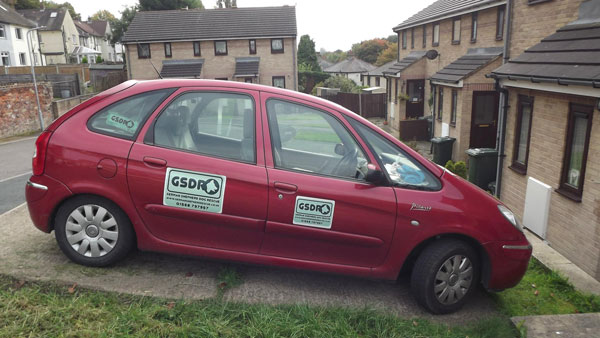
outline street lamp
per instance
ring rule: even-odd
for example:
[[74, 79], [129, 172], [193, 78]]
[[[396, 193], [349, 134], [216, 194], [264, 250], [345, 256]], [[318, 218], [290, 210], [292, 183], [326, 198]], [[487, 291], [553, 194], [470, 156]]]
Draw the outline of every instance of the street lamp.
[[[32, 74], [36, 99], [38, 110], [38, 114], [40, 122], [41, 130], [42, 132], [44, 129], [44, 124], [42, 115], [37, 86], [34, 63], [33, 52], [30, 41], [31, 37], [30, 38], [30, 33], [38, 30], [41, 29], [45, 28], [45, 26], [40, 26], [42, 27], [37, 27], [29, 30], [26, 35], [27, 36], [27, 40], [30, 57], [31, 70]], [[40, 54], [40, 58], [41, 60], [41, 56]]]

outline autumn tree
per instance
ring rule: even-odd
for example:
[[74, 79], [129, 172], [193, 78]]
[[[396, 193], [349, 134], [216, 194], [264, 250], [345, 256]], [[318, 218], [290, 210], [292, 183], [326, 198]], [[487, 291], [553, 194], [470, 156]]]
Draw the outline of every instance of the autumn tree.
[[164, 10], [171, 10], [188, 8], [189, 9], [203, 9], [204, 7], [201, 0], [139, 0], [139, 11]]
[[363, 42], [352, 45], [352, 50], [355, 56], [360, 59], [371, 64], [375, 63], [379, 55], [383, 50], [387, 48], [388, 41], [384, 39], [373, 39], [364, 41]]
[[112, 26], [115, 21], [117, 20], [115, 16], [110, 12], [107, 10], [100, 10], [90, 16], [88, 20], [101, 20], [110, 22], [111, 26]]
[[80, 21], [81, 19], [81, 15], [75, 11], [73, 5], [68, 2], [61, 3], [57, 3], [53, 1], [42, 1], [42, 7], [50, 9], [66, 8], [69, 12], [73, 20], [77, 20]]
[[387, 47], [378, 57], [375, 63], [376, 66], [381, 66], [387, 63], [398, 59], [398, 43], [393, 43], [388, 45], [388, 49]]
[[27, 9], [40, 9], [42, 8], [42, 4], [40, 0], [9, 0], [7, 3], [13, 7], [18, 10]]

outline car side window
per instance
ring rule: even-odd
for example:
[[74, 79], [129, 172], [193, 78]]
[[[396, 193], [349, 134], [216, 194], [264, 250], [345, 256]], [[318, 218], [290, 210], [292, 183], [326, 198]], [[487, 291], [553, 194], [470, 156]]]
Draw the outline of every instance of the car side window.
[[441, 187], [439, 180], [418, 162], [400, 148], [371, 129], [359, 122], [352, 119], [348, 119], [352, 125], [372, 148], [374, 152], [381, 162], [393, 184], [399, 187], [426, 190], [439, 190]]
[[367, 169], [366, 156], [348, 130], [333, 116], [325, 112], [302, 105], [270, 98], [267, 102], [267, 111], [272, 144], [272, 150], [275, 167], [345, 178], [362, 179], [366, 175]]
[[88, 128], [93, 131], [100, 133], [127, 139], [132, 139], [150, 115], [166, 97], [174, 91], [173, 89], [164, 89], [145, 93], [126, 98], [106, 107], [93, 115], [88, 122]]
[[162, 111], [154, 126], [154, 144], [169, 148], [177, 149], [246, 162], [256, 162], [255, 134], [255, 105], [253, 99], [247, 95], [227, 93], [209, 92], [191, 92], [179, 96]]

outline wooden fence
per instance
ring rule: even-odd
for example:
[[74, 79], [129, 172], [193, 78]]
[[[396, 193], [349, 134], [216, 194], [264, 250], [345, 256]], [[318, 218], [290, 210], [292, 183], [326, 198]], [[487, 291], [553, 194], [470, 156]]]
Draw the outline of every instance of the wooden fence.
[[378, 94], [361, 94], [359, 99], [359, 94], [351, 93], [343, 93], [341, 92], [334, 95], [323, 96], [323, 98], [336, 103], [366, 118], [377, 117], [385, 118], [387, 109], [386, 97], [386, 93]]

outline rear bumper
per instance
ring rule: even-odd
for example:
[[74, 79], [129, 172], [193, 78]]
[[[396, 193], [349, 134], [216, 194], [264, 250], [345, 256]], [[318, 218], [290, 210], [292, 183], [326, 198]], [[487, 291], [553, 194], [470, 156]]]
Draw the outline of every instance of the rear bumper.
[[532, 252], [532, 246], [524, 237], [521, 241], [498, 241], [487, 243], [483, 245], [489, 256], [491, 266], [487, 288], [493, 290], [502, 290], [516, 286], [521, 280], [527, 269]]
[[25, 189], [27, 205], [32, 222], [37, 228], [44, 232], [48, 233], [52, 231], [51, 223], [54, 212], [59, 203], [72, 194], [70, 190], [62, 183], [46, 175], [32, 176], [27, 183]]

